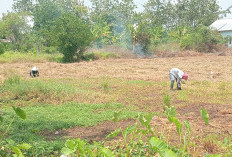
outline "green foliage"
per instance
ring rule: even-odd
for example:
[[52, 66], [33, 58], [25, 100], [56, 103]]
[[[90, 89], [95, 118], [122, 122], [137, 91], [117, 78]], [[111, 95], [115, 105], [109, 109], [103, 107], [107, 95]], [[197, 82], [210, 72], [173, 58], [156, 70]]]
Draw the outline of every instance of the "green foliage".
[[176, 111], [175, 107], [171, 106], [172, 107], [168, 107], [166, 106], [165, 108], [165, 112], [168, 117], [176, 117]]
[[154, 116], [154, 113], [150, 113], [144, 116], [142, 115], [139, 116], [139, 120], [142, 125], [144, 126], [148, 126], [149, 125], [151, 121]]
[[[180, 42], [181, 47], [185, 49], [193, 49], [199, 51], [204, 51], [208, 52], [214, 47], [215, 41], [218, 43], [222, 41], [217, 33], [209, 33], [201, 28], [203, 26], [208, 26], [218, 18], [220, 14], [228, 11], [221, 11], [217, 1], [215, 0], [207, 0], [203, 1], [199, 0], [178, 0], [178, 3], [174, 0], [163, 1], [157, 0], [149, 0], [145, 3], [143, 12], [139, 13], [135, 12], [136, 6], [133, 1], [123, 0], [118, 1], [110, 0], [91, 0], [92, 5], [91, 12], [88, 9], [81, 1], [71, 0], [67, 0], [63, 1], [59, 0], [15, 0], [13, 7], [17, 13], [10, 13], [0, 21], [0, 36], [6, 38], [11, 38], [13, 42], [10, 47], [15, 50], [39, 53], [45, 47], [59, 47], [64, 55], [64, 62], [72, 62], [82, 60], [94, 60], [96, 56], [89, 55], [85, 57], [83, 54], [84, 50], [90, 45], [92, 41], [97, 48], [101, 48], [108, 45], [116, 45], [133, 51], [138, 54], [145, 55], [150, 55], [152, 50], [157, 51], [156, 47], [165, 44], [176, 42]], [[34, 22], [34, 27], [32, 28], [25, 23], [25, 17], [32, 14]], [[183, 30], [187, 30], [188, 34], [185, 34]], [[199, 28], [202, 30], [197, 30]]]
[[[8, 124], [6, 125], [8, 125], [6, 129], [0, 131], [4, 131], [3, 135], [1, 136], [0, 137], [0, 142], [1, 140], [0, 144], [3, 145], [1, 144], [7, 143], [7, 144], [2, 146], [0, 153], [0, 156], [6, 156], [6, 154], [7, 152], [2, 151], [2, 149], [5, 150], [3, 149], [8, 150], [12, 150], [10, 151], [14, 152], [14, 155], [20, 157], [24, 157], [23, 152], [22, 154], [22, 150], [27, 150], [31, 148], [32, 146], [26, 143], [20, 144], [17, 145], [12, 139], [9, 139], [9, 140], [5, 137], [9, 131], [9, 129], [12, 125], [15, 120], [15, 115], [12, 119], [11, 117], [11, 122]], [[25, 120], [26, 118], [26, 112], [20, 108], [18, 107], [14, 107], [13, 105], [13, 109], [18, 116], [22, 119]], [[3, 118], [1, 115], [1, 117], [3, 123]]]
[[94, 52], [96, 51], [92, 52], [90, 52], [84, 53], [83, 58], [83, 60], [90, 61], [101, 59], [105, 60], [106, 59], [111, 59], [111, 58], [113, 59], [122, 57], [118, 54], [113, 52], [98, 51]]
[[9, 146], [17, 157], [24, 157], [23, 152], [22, 154], [22, 150], [27, 150], [31, 148], [32, 146], [26, 143], [20, 144], [16, 146], [14, 145], [16, 145], [14, 141], [11, 141], [9, 145]]
[[0, 55], [4, 53], [5, 52], [5, 48], [3, 44], [0, 42]]
[[10, 85], [10, 86], [19, 85], [21, 81], [21, 78], [19, 76], [15, 75], [14, 75], [10, 77], [4, 81], [4, 83]]
[[104, 1], [96, 0], [91, 0], [92, 4], [92, 9], [90, 17], [93, 22], [92, 29], [92, 33], [93, 33], [96, 40], [95, 39], [95, 44], [97, 48], [101, 48], [107, 45], [117, 45], [124, 48], [132, 50], [132, 41], [133, 35], [132, 30], [134, 22], [135, 6], [133, 1], [124, 0], [120, 1], [108, 0]]
[[84, 23], [80, 18], [75, 15], [71, 14], [63, 14], [56, 22], [56, 26], [53, 30], [57, 37], [57, 43], [61, 51], [64, 55], [64, 61], [67, 62], [71, 62], [81, 60], [83, 57], [83, 53], [86, 48], [91, 44], [93, 37], [89, 27], [88, 24]]
[[179, 135], [182, 133], [182, 125], [178, 118], [171, 116], [168, 117], [168, 118], [170, 122], [175, 124], [177, 131]]
[[26, 15], [22, 13], [9, 13], [5, 15], [4, 15], [0, 21], [0, 26], [2, 27], [0, 32], [0, 36], [2, 36], [6, 38], [6, 39], [10, 39], [12, 42], [14, 51], [15, 50], [20, 50], [23, 39], [26, 35], [31, 29], [29, 25], [27, 24], [26, 19]]
[[101, 48], [105, 45], [107, 45], [111, 43], [114, 39], [112, 38], [114, 38], [113, 33], [111, 29], [112, 26], [113, 28], [113, 24], [109, 24], [105, 21], [102, 20], [104, 19], [98, 18], [95, 23], [94, 26], [93, 26], [91, 31], [94, 37], [96, 46], [98, 47], [96, 48]]
[[34, 8], [33, 4], [34, 2], [34, 0], [14, 0], [13, 9], [17, 12], [32, 12]]
[[203, 1], [199, 0], [188, 0], [190, 1], [182, 0], [178, 0], [178, 2], [177, 2], [173, 0], [166, 1], [152, 0], [148, 0], [144, 7], [146, 7], [144, 11], [146, 15], [146, 17], [153, 25], [154, 26], [152, 27], [162, 25], [166, 27], [164, 28], [171, 29], [174, 27], [185, 26], [195, 27], [200, 25], [201, 24], [208, 26], [212, 23], [217, 19], [218, 19], [220, 13], [219, 10], [220, 8], [216, 0], [207, 0]]
[[102, 83], [103, 89], [106, 91], [110, 90], [109, 89], [109, 85], [108, 81], [106, 81]]
[[13, 108], [16, 114], [21, 118], [25, 120], [26, 118], [26, 114], [23, 110], [18, 107], [14, 107], [13, 105]]
[[106, 148], [95, 142], [93, 146], [84, 141], [80, 139], [75, 139], [71, 140], [67, 140], [65, 144], [65, 147], [62, 148], [62, 154], [67, 155], [85, 156], [101, 156], [110, 157], [114, 157], [114, 155], [112, 151]]
[[165, 106], [170, 107], [171, 101], [171, 96], [168, 94], [167, 94], [163, 96], [163, 106]]
[[[15, 119], [14, 124], [13, 122], [9, 133], [8, 138], [10, 138], [18, 143], [24, 142], [29, 143], [32, 147], [27, 152], [27, 154], [35, 153], [39, 156], [42, 155], [42, 152], [47, 155], [59, 150], [63, 147], [63, 142], [58, 139], [54, 139], [54, 141], [45, 141], [44, 137], [40, 137], [39, 133], [45, 130], [53, 131], [57, 129], [63, 129], [72, 127], [77, 126], [92, 126], [102, 122], [106, 120], [111, 120], [113, 114], [115, 110], [122, 110], [122, 111], [118, 118], [119, 119], [135, 118], [138, 113], [129, 111], [123, 107], [119, 106], [116, 104], [112, 104], [106, 108], [103, 104], [87, 104], [67, 103], [69, 104], [58, 105], [60, 106], [51, 105], [27, 106], [22, 109], [27, 112], [27, 119], [23, 120]], [[4, 120], [0, 127], [0, 131], [2, 131], [3, 127], [7, 124], [14, 113], [9, 107], [4, 107], [2, 111], [5, 115]], [[68, 142], [68, 147], [71, 148], [71, 143], [73, 142]], [[100, 112], [94, 112], [99, 109], [103, 111]], [[84, 146], [85, 151], [88, 151], [87, 147]], [[104, 154], [108, 151], [104, 149]], [[89, 148], [93, 151], [92, 147]]]
[[113, 120], [115, 124], [119, 119], [119, 117], [121, 112], [114, 112]]
[[47, 82], [39, 80], [26, 80], [22, 79], [18, 76], [12, 76], [7, 79], [4, 82], [2, 86], [0, 86], [0, 89], [4, 92], [8, 93], [8, 95], [7, 99], [11, 99], [30, 100], [36, 99], [38, 101], [42, 101], [40, 102], [47, 101], [54, 101], [54, 98], [59, 100], [59, 99], [67, 97], [68, 94], [71, 95], [71, 93], [75, 93], [76, 89], [73, 86], [65, 84], [66, 83], [57, 85], [57, 81], [47, 81]]
[[186, 119], [184, 122], [186, 128], [189, 134], [191, 131], [191, 127], [188, 121]]
[[106, 139], [114, 138], [114, 137], [118, 136], [121, 131], [120, 127], [119, 129], [116, 130], [112, 132], [108, 135], [107, 134]]
[[204, 108], [202, 108], [200, 112], [201, 112], [201, 115], [206, 125], [210, 124], [209, 123], [209, 115], [206, 109]]
[[39, 63], [48, 61], [49, 62], [62, 62], [62, 59], [63, 55], [59, 53], [51, 54], [39, 53], [41, 54], [29, 53], [11, 52], [5, 52], [5, 53], [1, 55], [0, 59], [0, 63], [24, 63], [22, 62], [29, 63]]
[[172, 150], [168, 148], [167, 144], [165, 143], [160, 139], [156, 137], [152, 137], [149, 142], [149, 143], [151, 146], [154, 152], [158, 152], [161, 157], [177, 157], [176, 153], [172, 151]]
[[[120, 156], [128, 156], [139, 155], [144, 156], [145, 154], [149, 156], [151, 156], [157, 153], [159, 153], [160, 156], [164, 157], [168, 156], [172, 157], [177, 156], [175, 152], [172, 151], [168, 145], [159, 138], [155, 136], [152, 130], [150, 123], [154, 115], [153, 113], [150, 113], [146, 115], [140, 115], [138, 119], [141, 125], [136, 124], [126, 127], [123, 131], [121, 128], [116, 130], [107, 136], [107, 139], [110, 138], [117, 136], [121, 132], [123, 136], [123, 143], [126, 147], [127, 148], [123, 149], [121, 144], [119, 144], [120, 147], [119, 150], [115, 152]], [[149, 133], [153, 134], [151, 138], [147, 138], [149, 146], [146, 146], [142, 147], [141, 144], [143, 145], [146, 144], [142, 142], [142, 138], [143, 139], [141, 135], [146, 136], [150, 135], [147, 133]], [[141, 152], [137, 154], [136, 153], [136, 152]]]
[[180, 41], [180, 45], [185, 49], [194, 49], [201, 52], [210, 52], [215, 46], [215, 44], [219, 43], [222, 38], [222, 36], [218, 33], [220, 32], [213, 31], [208, 28], [204, 26], [203, 26], [192, 29], [190, 27], [189, 29], [191, 30], [187, 30], [187, 33], [186, 33], [181, 37]]

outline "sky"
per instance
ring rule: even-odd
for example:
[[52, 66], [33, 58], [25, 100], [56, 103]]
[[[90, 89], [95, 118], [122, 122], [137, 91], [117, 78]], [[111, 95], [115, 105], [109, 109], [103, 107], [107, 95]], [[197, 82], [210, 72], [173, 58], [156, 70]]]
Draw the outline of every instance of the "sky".
[[[11, 7], [12, 9], [13, 0], [0, 0], [0, 18], [2, 15], [2, 13], [7, 13], [7, 11], [12, 11]], [[220, 6], [223, 10], [228, 8], [228, 7], [232, 5], [232, 0], [218, 0]], [[138, 7], [137, 11], [138, 10], [143, 10], [143, 6], [142, 8], [143, 4], [148, 0], [134, 0], [135, 3]], [[85, 5], [89, 6], [91, 4], [89, 0], [84, 0]], [[228, 17], [227, 15], [227, 18], [232, 18], [232, 14], [231, 13]]]

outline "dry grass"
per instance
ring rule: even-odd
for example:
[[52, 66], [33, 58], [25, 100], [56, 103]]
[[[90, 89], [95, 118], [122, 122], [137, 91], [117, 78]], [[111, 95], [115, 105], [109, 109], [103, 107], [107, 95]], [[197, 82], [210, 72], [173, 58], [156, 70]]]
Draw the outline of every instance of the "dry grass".
[[[172, 97], [171, 104], [177, 108], [178, 117], [181, 121], [188, 120], [192, 127], [195, 146], [190, 146], [198, 151], [198, 154], [201, 154], [221, 151], [215, 143], [211, 141], [205, 143], [202, 139], [207, 135], [211, 133], [216, 133], [220, 140], [227, 136], [231, 137], [232, 127], [230, 123], [231, 119], [232, 81], [232, 56], [221, 56], [206, 55], [202, 56], [167, 58], [139, 59], [117, 59], [101, 60], [90, 62], [73, 63], [69, 64], [49, 63], [25, 63], [21, 64], [17, 63], [10, 63], [0, 64], [0, 79], [2, 82], [10, 76], [9, 71], [12, 71], [28, 81], [37, 79], [43, 82], [54, 80], [57, 83], [64, 83], [73, 86], [76, 90], [68, 100], [64, 98], [60, 100], [55, 97], [49, 97], [49, 103], [59, 104], [64, 101], [72, 101], [83, 103], [97, 104], [118, 103], [125, 105], [131, 110], [150, 111], [162, 114], [162, 103], [163, 95], [169, 93], [169, 77], [168, 79], [169, 68], [177, 67], [185, 71], [189, 74], [189, 80], [182, 87], [183, 91], [174, 91], [171, 95]], [[210, 117], [210, 122], [213, 126], [206, 126], [200, 116], [200, 110], [203, 106], [208, 110]], [[40, 78], [30, 78], [29, 73], [32, 66], [38, 66], [40, 73]], [[163, 126], [162, 119], [160, 123], [157, 119], [152, 122], [154, 125]], [[215, 78], [211, 79], [209, 77], [212, 70], [215, 74]], [[176, 134], [171, 134], [171, 137], [176, 137]], [[35, 99], [28, 99], [29, 102]], [[195, 150], [190, 153], [194, 153]]]
[[[189, 74], [189, 81], [203, 81], [203, 80], [215, 82], [232, 81], [232, 76], [230, 73], [232, 70], [232, 56], [203, 56], [199, 57], [188, 57], [166, 58], [142, 59], [113, 59], [101, 61], [86, 62], [66, 64], [52, 63], [47, 62], [45, 63], [26, 63], [22, 64], [16, 63], [8, 64], [10, 63], [0, 64], [0, 78], [4, 80], [4, 71], [8, 71], [10, 69], [14, 70], [24, 77], [29, 78], [29, 73], [30, 69], [34, 66], [38, 67], [40, 71], [40, 78], [86, 78], [109, 77], [122, 78], [131, 80], [164, 81], [169, 81], [168, 76], [169, 70], [173, 67], [177, 67], [181, 69]], [[211, 71], [215, 72], [215, 78], [211, 80], [209, 77]]]

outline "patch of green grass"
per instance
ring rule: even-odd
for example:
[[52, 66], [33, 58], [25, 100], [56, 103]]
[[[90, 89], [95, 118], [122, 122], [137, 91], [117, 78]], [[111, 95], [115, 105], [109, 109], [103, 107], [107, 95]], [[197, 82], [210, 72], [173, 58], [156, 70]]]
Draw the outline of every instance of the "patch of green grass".
[[[54, 148], [58, 142], [62, 147], [62, 143], [59, 138], [51, 142], [46, 141], [44, 137], [39, 134], [40, 131], [47, 130], [53, 131], [53, 130], [70, 128], [76, 126], [92, 126], [107, 120], [112, 120], [115, 111], [121, 111], [118, 119], [127, 119], [132, 118], [132, 119], [137, 117], [139, 112], [129, 110], [121, 104], [115, 104], [111, 103], [105, 104], [88, 104], [70, 103], [59, 105], [60, 106], [54, 105], [32, 106], [27, 106], [22, 108], [27, 114], [26, 120], [16, 118], [10, 129], [8, 134], [8, 138], [13, 140], [18, 143], [22, 143], [24, 142], [29, 143], [33, 145], [37, 144], [42, 148], [49, 149], [40, 144], [50, 145], [50, 150], [59, 150]], [[4, 114], [4, 120], [0, 127], [0, 132], [4, 132], [11, 119], [14, 117], [14, 113], [11, 107], [3, 107], [2, 111]]]
[[89, 61], [97, 60], [100, 59], [104, 59], [102, 60], [106, 59], [115, 58], [113, 59], [118, 58], [120, 58], [120, 55], [116, 53], [110, 52], [98, 51], [94, 51], [96, 52], [88, 52], [84, 54], [83, 59]]
[[76, 88], [71, 85], [62, 82], [58, 83], [54, 80], [44, 81], [37, 79], [23, 79], [18, 76], [12, 76], [7, 79], [4, 82], [2, 86], [0, 86], [0, 94], [4, 92], [6, 96], [2, 96], [2, 99], [9, 100], [19, 100], [28, 101], [33, 100], [37, 102], [51, 102], [55, 100], [59, 102], [65, 101], [66, 100], [74, 94], [77, 90]]
[[4, 54], [0, 55], [0, 63], [21, 63], [25, 62], [34, 63], [47, 62], [62, 62], [63, 55], [59, 53], [49, 54], [43, 53], [39, 54], [31, 53], [13, 52], [5, 52]]

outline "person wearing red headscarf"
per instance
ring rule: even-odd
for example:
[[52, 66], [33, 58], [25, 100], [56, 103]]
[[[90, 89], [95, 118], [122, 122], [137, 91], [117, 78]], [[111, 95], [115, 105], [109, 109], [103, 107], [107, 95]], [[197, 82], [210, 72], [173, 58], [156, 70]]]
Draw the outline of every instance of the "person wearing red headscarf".
[[181, 83], [186, 83], [182, 80], [183, 78], [186, 82], [188, 78], [188, 74], [177, 68], [172, 68], [169, 72], [169, 77], [171, 81], [170, 91], [173, 91], [174, 82], [176, 79], [177, 85], [177, 89], [180, 90], [181, 90]]

